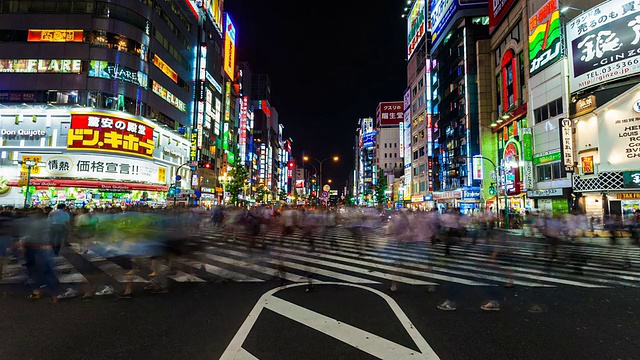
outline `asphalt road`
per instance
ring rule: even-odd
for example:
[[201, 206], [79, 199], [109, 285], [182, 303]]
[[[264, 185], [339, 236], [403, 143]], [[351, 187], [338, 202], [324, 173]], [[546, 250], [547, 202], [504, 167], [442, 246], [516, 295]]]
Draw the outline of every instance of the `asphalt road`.
[[[140, 288], [133, 300], [98, 299], [87, 301], [72, 299], [53, 305], [43, 299], [30, 303], [23, 297], [27, 293], [16, 290], [0, 299], [0, 359], [219, 359], [224, 354], [250, 354], [257, 359], [317, 359], [430, 358], [424, 344], [442, 359], [637, 359], [640, 352], [640, 290], [627, 288], [587, 289], [575, 287], [496, 289], [503, 308], [498, 312], [484, 312], [478, 307], [489, 297], [488, 288], [444, 284], [434, 293], [428, 293], [425, 286], [405, 286], [388, 297], [351, 285], [318, 285], [308, 293], [304, 284], [278, 290], [278, 281], [260, 283], [214, 283], [176, 284], [169, 293], [160, 295], [145, 294]], [[452, 291], [458, 294], [458, 311], [445, 312], [435, 308]], [[389, 294], [384, 285], [365, 286]], [[537, 314], [528, 311], [535, 305], [543, 311]], [[409, 323], [398, 314], [398, 309], [408, 317]], [[399, 305], [395, 313], [392, 303]]]

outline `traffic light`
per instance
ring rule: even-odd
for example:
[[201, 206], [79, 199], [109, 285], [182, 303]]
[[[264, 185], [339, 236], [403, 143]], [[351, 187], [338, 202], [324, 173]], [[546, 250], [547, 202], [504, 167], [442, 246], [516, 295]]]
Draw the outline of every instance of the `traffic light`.
[[293, 161], [289, 161], [287, 165], [289, 170], [294, 170], [295, 166], [295, 162]]
[[492, 183], [489, 188], [489, 195], [496, 195], [496, 188], [494, 184]]
[[171, 186], [168, 190], [168, 196], [173, 197], [175, 197], [176, 193], [176, 188], [173, 186]]

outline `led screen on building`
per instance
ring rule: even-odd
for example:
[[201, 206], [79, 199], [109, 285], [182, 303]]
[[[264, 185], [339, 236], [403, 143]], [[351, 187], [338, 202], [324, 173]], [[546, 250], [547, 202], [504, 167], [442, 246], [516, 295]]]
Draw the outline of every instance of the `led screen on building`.
[[59, 59], [0, 59], [0, 73], [81, 73], [82, 69], [82, 60]]
[[487, 0], [432, 0], [431, 4], [430, 17], [432, 37], [432, 49], [436, 49], [448, 29], [449, 25], [454, 23], [457, 19], [468, 16], [486, 16], [488, 4]]
[[29, 29], [28, 34], [28, 41], [31, 42], [83, 42], [83, 30], [75, 30], [53, 29], [49, 30], [39, 29]]
[[114, 63], [98, 60], [91, 60], [88, 75], [89, 77], [93, 77], [118, 80], [136, 85], [144, 88], [148, 87], [148, 76], [142, 72]]
[[236, 30], [234, 25], [228, 13], [225, 13], [225, 23], [224, 46], [224, 72], [228, 75], [230, 79], [234, 79], [235, 66], [236, 38]]

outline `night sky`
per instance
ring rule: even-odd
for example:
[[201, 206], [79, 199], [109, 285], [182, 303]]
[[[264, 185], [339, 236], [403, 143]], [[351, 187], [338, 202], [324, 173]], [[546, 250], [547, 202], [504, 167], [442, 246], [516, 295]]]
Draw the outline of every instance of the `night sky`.
[[406, 21], [401, 17], [406, 0], [348, 1], [238, 0], [226, 0], [224, 5], [234, 21], [237, 29], [237, 61], [248, 61], [254, 73], [267, 73], [271, 79], [272, 105], [278, 110], [280, 122], [284, 125], [284, 136], [292, 138], [294, 155], [300, 163], [302, 152], [321, 160], [337, 154], [342, 158], [338, 164], [324, 163], [323, 179], [332, 179], [334, 188], [342, 190], [349, 172], [353, 169], [353, 146], [358, 117], [375, 117], [376, 105], [382, 101], [401, 101], [406, 87]]

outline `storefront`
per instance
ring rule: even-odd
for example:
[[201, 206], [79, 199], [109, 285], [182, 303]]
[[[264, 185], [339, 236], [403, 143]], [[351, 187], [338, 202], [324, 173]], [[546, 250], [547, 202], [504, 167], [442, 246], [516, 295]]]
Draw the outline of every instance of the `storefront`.
[[546, 189], [528, 190], [527, 195], [534, 203], [532, 207], [541, 212], [555, 215], [556, 214], [565, 214], [569, 212], [569, 198], [571, 195], [571, 189], [565, 188], [555, 188], [553, 189]]
[[411, 195], [411, 209], [416, 210], [425, 211], [429, 211], [434, 207], [433, 196], [432, 194], [427, 194], [423, 195]]
[[[75, 109], [67, 108], [48, 110], [33, 107], [28, 109], [3, 109], [0, 113], [0, 143], [0, 183], [4, 184], [0, 194], [0, 204], [22, 207], [23, 203], [37, 205], [52, 205], [63, 202], [70, 206], [101, 206], [145, 204], [151, 206], [161, 206], [165, 203], [169, 187], [174, 181], [178, 167], [182, 179], [189, 179], [189, 167], [182, 165], [188, 160], [190, 143], [180, 134], [160, 127], [151, 121], [120, 112], [89, 109]], [[183, 188], [188, 188], [188, 182], [178, 184]]]
[[437, 208], [440, 213], [443, 213], [449, 210], [453, 210], [458, 208], [458, 201], [462, 199], [462, 192], [461, 188], [456, 190], [448, 191], [433, 192], [433, 199]]
[[640, 209], [640, 134], [637, 129], [640, 124], [640, 85], [636, 85], [619, 96], [589, 112], [576, 117], [573, 122], [576, 132], [576, 161], [578, 165], [573, 178], [573, 188], [579, 203], [585, 210], [588, 216], [614, 215], [619, 216], [626, 215]]

